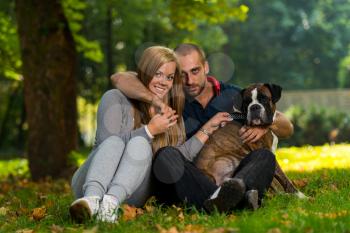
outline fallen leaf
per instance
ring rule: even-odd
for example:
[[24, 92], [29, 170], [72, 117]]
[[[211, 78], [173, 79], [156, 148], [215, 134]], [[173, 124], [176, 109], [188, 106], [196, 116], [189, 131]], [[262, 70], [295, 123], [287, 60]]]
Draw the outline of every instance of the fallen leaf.
[[83, 230], [83, 233], [94, 233], [98, 232], [98, 227], [96, 226], [92, 227], [94, 228], [88, 229]]
[[270, 229], [266, 232], [269, 233], [281, 233], [281, 230], [278, 228], [273, 228], [271, 229]]
[[123, 211], [123, 215], [122, 217], [123, 221], [127, 221], [135, 219], [138, 215], [142, 215], [144, 213], [142, 209], [127, 205], [128, 204], [124, 204], [122, 207]]
[[8, 210], [9, 209], [5, 207], [1, 207], [0, 210], [0, 216], [5, 216], [7, 214]]
[[304, 178], [303, 179], [299, 179], [293, 180], [293, 182], [298, 188], [302, 188], [306, 186], [308, 183], [308, 179]]
[[60, 233], [64, 231], [64, 228], [60, 226], [54, 224], [49, 228], [51, 229], [51, 233]]
[[331, 184], [330, 187], [331, 190], [334, 191], [338, 191], [338, 189], [336, 185], [335, 184]]
[[19, 229], [21, 230], [17, 230], [16, 233], [32, 233], [35, 231], [31, 229]]
[[239, 232], [239, 229], [237, 228], [229, 228], [219, 227], [221, 228], [216, 228], [209, 231], [208, 233], [234, 233]]
[[192, 222], [198, 220], [198, 215], [196, 214], [192, 214], [190, 218]]
[[158, 224], [156, 224], [156, 228], [158, 229], [159, 233], [179, 233], [176, 227], [171, 227], [171, 228], [167, 230], [168, 229], [163, 228]]
[[39, 220], [40, 220], [45, 217], [46, 212], [46, 208], [44, 207], [41, 207], [33, 209], [32, 214], [33, 219], [38, 221]]
[[182, 211], [178, 214], [178, 218], [180, 221], [184, 221], [185, 217], [184, 219], [184, 215]]
[[146, 212], [151, 213], [154, 211], [154, 206], [148, 205], [146, 205], [145, 208]]
[[203, 226], [199, 225], [195, 225], [189, 224], [190, 225], [186, 225], [183, 232], [181, 233], [200, 233], [204, 232], [205, 228]]

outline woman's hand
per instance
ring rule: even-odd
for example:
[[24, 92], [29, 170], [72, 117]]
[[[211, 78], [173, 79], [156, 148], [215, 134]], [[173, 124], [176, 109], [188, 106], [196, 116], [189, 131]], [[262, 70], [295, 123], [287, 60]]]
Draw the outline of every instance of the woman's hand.
[[147, 125], [148, 129], [153, 136], [166, 132], [169, 128], [177, 123], [177, 120], [178, 116], [174, 110], [168, 109], [162, 114], [158, 114], [160, 113], [155, 114]]
[[207, 123], [202, 126], [202, 129], [209, 133], [210, 136], [215, 130], [216, 130], [220, 127], [223, 127], [226, 123], [231, 121], [233, 120], [229, 113], [225, 112], [219, 112], [210, 119]]

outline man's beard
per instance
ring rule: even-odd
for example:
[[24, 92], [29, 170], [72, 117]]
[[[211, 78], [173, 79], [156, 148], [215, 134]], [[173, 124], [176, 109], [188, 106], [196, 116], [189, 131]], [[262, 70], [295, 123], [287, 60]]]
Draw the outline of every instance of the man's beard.
[[200, 86], [198, 85], [194, 86], [199, 88], [199, 91], [194, 92], [196, 93], [190, 92], [187, 90], [190, 88], [186, 87], [185, 90], [185, 91], [187, 95], [192, 97], [194, 98], [200, 95], [200, 93], [201, 95], [205, 87], [205, 82]]

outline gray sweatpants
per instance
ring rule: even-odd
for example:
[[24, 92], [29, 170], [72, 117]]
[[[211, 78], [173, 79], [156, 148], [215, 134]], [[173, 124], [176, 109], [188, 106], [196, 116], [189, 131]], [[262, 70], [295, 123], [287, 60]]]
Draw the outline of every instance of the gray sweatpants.
[[151, 145], [144, 137], [138, 136], [132, 138], [125, 144], [123, 140], [117, 136], [110, 136], [101, 143], [98, 147], [93, 150], [85, 162], [75, 173], [72, 179], [72, 187], [75, 197], [78, 198], [85, 196], [98, 196], [102, 198], [104, 194], [109, 194], [114, 196], [118, 199], [119, 203], [125, 202], [139, 207], [143, 205], [151, 194], [151, 181], [150, 176], [151, 172], [152, 152]]

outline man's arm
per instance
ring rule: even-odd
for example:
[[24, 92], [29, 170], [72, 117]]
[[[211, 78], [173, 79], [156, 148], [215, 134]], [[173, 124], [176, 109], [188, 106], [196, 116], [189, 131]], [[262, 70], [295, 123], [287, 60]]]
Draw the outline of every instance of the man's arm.
[[270, 130], [279, 138], [287, 138], [291, 136], [293, 134], [294, 130], [293, 124], [290, 121], [284, 114], [278, 111], [276, 111], [276, 115], [274, 120], [272, 124], [269, 128], [255, 127], [248, 127], [244, 126], [240, 129], [239, 133], [241, 138], [243, 141], [243, 143], [253, 143], [257, 141]]
[[118, 89], [125, 95], [129, 98], [152, 104], [154, 106], [158, 109], [160, 109], [160, 112], [164, 113], [167, 108], [169, 111], [169, 107], [161, 100], [150, 92], [148, 88], [144, 86], [141, 82], [137, 77], [137, 72], [128, 71], [126, 72], [120, 72], [112, 75], [111, 78], [112, 83], [114, 87]]
[[276, 111], [276, 115], [274, 121], [270, 127], [270, 128], [275, 135], [279, 138], [288, 138], [293, 134], [294, 130], [293, 124], [291, 122], [282, 112]]
[[120, 72], [112, 75], [111, 78], [112, 83], [114, 87], [118, 89], [124, 94], [128, 97], [132, 99], [136, 99], [144, 102], [151, 103], [153, 98], [153, 96], [151, 92], [145, 87], [137, 77], [137, 73], [129, 71], [125, 72]]

